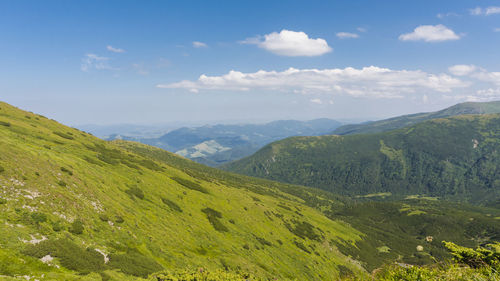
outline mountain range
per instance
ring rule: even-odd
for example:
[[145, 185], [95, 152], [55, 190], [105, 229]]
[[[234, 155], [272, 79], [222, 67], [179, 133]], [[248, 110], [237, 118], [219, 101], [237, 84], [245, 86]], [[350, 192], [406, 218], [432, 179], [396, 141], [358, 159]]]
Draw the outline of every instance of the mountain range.
[[159, 137], [153, 138], [148, 138], [134, 137], [122, 135], [112, 135], [106, 140], [121, 139], [135, 141], [158, 147], [185, 157], [197, 162], [210, 166], [216, 166], [251, 155], [265, 145], [271, 142], [293, 136], [321, 135], [330, 132], [342, 124], [337, 121], [329, 119], [317, 119], [308, 121], [284, 120], [276, 121], [264, 124], [214, 125], [209, 125], [198, 127], [184, 127], [169, 132]]

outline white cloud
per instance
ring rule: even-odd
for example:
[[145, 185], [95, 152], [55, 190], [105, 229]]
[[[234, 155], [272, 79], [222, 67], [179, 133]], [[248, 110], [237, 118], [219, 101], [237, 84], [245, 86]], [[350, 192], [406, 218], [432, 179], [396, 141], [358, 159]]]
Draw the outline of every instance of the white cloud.
[[495, 6], [497, 7], [490, 7], [486, 8], [485, 14], [487, 15], [500, 14], [500, 6]]
[[91, 69], [103, 70], [104, 69], [113, 69], [108, 65], [109, 58], [105, 57], [102, 57], [95, 54], [86, 54], [82, 59], [81, 66], [81, 70], [86, 72], [90, 70]]
[[460, 16], [460, 15], [454, 12], [449, 12], [447, 13], [439, 13], [435, 16], [437, 16], [437, 18], [442, 19], [448, 17], [456, 17]]
[[451, 74], [458, 76], [463, 76], [468, 75], [475, 71], [476, 70], [476, 66], [472, 65], [455, 65], [448, 68], [448, 69]]
[[357, 69], [350, 67], [342, 69], [300, 69], [290, 68], [282, 72], [261, 70], [253, 73], [244, 73], [233, 70], [224, 75], [218, 76], [201, 75], [197, 81], [184, 80], [176, 83], [156, 85], [160, 88], [183, 89], [193, 91], [212, 90], [245, 91], [255, 90], [262, 91], [279, 91], [302, 94], [316, 94], [347, 95], [360, 97], [395, 98], [423, 91], [440, 92], [450, 92], [456, 88], [468, 87], [468, 84], [457, 78], [444, 74], [432, 74], [417, 70], [394, 70], [373, 66]]
[[496, 32], [500, 32], [500, 28], [494, 28], [493, 31]]
[[340, 32], [336, 33], [336, 36], [341, 39], [356, 38], [360, 37], [359, 36], [359, 35], [355, 33], [343, 32]]
[[482, 8], [478, 7], [477, 7], [473, 9], [471, 9], [469, 10], [471, 15], [481, 15], [483, 13]]
[[310, 102], [313, 103], [318, 104], [322, 104], [323, 103], [321, 99], [317, 98], [313, 98], [315, 99], [310, 99]]
[[362, 27], [358, 27], [357, 30], [360, 32], [366, 32], [367, 30], [367, 29]]
[[500, 14], [500, 6], [492, 6], [485, 8], [478, 7], [469, 10], [471, 15], [479, 16], [480, 15], [485, 15], [487, 16], [496, 14]]
[[109, 44], [106, 48], [108, 49], [106, 50], [116, 53], [125, 53], [125, 50], [120, 48], [115, 48], [110, 45]]
[[314, 39], [310, 38], [305, 32], [297, 32], [283, 29], [280, 33], [274, 32], [266, 35], [252, 38], [248, 38], [240, 42], [243, 44], [254, 44], [261, 48], [278, 55], [295, 57], [296, 56], [319, 56], [332, 51], [332, 49], [325, 40], [320, 38]]
[[205, 48], [209, 46], [205, 43], [197, 41], [193, 41], [192, 43], [193, 47], [198, 48]]
[[457, 40], [461, 38], [452, 30], [443, 25], [440, 24], [435, 26], [431, 25], [422, 25], [415, 28], [413, 32], [400, 35], [398, 40], [405, 41], [417, 41], [434, 42], [438, 42], [452, 40]]

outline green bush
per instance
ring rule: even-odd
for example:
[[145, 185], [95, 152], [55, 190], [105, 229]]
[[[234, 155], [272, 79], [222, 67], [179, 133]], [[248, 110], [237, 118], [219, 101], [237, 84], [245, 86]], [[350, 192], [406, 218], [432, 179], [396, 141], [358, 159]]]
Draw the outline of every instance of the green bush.
[[175, 177], [170, 178], [175, 181], [181, 185], [187, 188], [197, 191], [207, 194], [209, 193], [208, 190], [203, 187], [199, 184], [195, 182], [183, 178]]
[[[487, 249], [479, 246], [476, 250], [469, 248], [460, 246], [450, 242], [443, 241], [444, 246], [449, 250], [453, 257], [454, 261], [460, 263], [465, 264], [473, 268], [485, 267], [489, 267], [500, 268], [500, 252], [495, 249], [495, 245], [491, 245], [491, 249]], [[497, 243], [496, 247], [500, 247], [500, 243]]]
[[36, 224], [42, 223], [47, 221], [47, 217], [46, 214], [37, 212], [35, 212], [31, 214], [31, 217]]
[[109, 221], [109, 217], [105, 214], [103, 213], [99, 215], [99, 219], [104, 222], [105, 222]]
[[0, 121], [0, 125], [2, 126], [9, 127], [11, 126], [11, 123], [3, 121]]
[[134, 196], [140, 199], [144, 199], [144, 194], [143, 190], [135, 186], [132, 186], [134, 187], [130, 187], [128, 190], [124, 191], [131, 196]]
[[60, 222], [53, 222], [52, 224], [52, 228], [55, 232], [59, 232], [59, 231], [63, 230], [64, 227], [63, 226]]
[[69, 231], [74, 234], [82, 234], [84, 230], [84, 226], [82, 221], [78, 219], [72, 223], [70, 228]]
[[209, 271], [201, 268], [197, 270], [182, 270], [171, 272], [167, 271], [153, 274], [148, 280], [153, 281], [200, 281], [204, 280], [209, 281], [241, 281], [264, 280], [246, 273], [242, 273], [230, 272], [223, 270]]
[[164, 268], [150, 257], [145, 256], [135, 250], [131, 250], [125, 254], [111, 254], [109, 257], [109, 261], [108, 265], [113, 268], [119, 268], [123, 273], [140, 277], [146, 278], [149, 274], [160, 271]]
[[41, 258], [46, 255], [50, 255], [58, 258], [61, 265], [65, 268], [83, 273], [98, 272], [106, 269], [102, 255], [93, 249], [89, 248], [84, 249], [80, 247], [72, 241], [67, 239], [59, 239], [57, 240], [46, 240], [34, 245], [29, 245], [23, 252], [24, 254], [38, 258]]
[[219, 212], [213, 209], [209, 208], [206, 208], [202, 209], [202, 212], [205, 213], [207, 218], [214, 228], [216, 230], [220, 232], [225, 232], [229, 231], [227, 227], [222, 224], [219, 219], [222, 218], [222, 214]]
[[67, 186], [67, 183], [61, 180], [60, 180], [56, 183], [60, 186], [65, 187]]
[[65, 139], [72, 140], [75, 138], [69, 134], [61, 132], [54, 131], [53, 133], [56, 135], [57, 135]]
[[124, 221], [124, 219], [120, 216], [116, 216], [115, 218], [115, 222], [119, 224], [123, 223]]
[[63, 172], [68, 174], [69, 175], [73, 175], [73, 172], [70, 170], [64, 167], [62, 167], [59, 169]]
[[170, 200], [165, 198], [161, 198], [162, 202], [165, 204], [171, 209], [178, 212], [182, 212], [182, 209], [174, 202]]
[[0, 164], [0, 173], [4, 172], [5, 170]]

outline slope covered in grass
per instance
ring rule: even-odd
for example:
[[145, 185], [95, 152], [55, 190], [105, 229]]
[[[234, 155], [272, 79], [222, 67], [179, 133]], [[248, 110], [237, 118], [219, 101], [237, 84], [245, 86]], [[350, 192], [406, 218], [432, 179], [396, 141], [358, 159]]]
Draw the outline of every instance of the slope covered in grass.
[[311, 186], [341, 194], [357, 196], [371, 196], [381, 193], [385, 193], [397, 198], [412, 195], [424, 195], [480, 203], [495, 204], [500, 197], [500, 113], [487, 115], [465, 115], [442, 119], [435, 119], [402, 129], [382, 133], [341, 136], [300, 137], [290, 138], [268, 145], [252, 156], [232, 163], [224, 168], [234, 172], [290, 183]]
[[171, 159], [154, 159], [147, 154], [148, 147], [126, 143], [109, 143], [41, 116], [23, 111], [0, 102], [0, 275], [5, 278], [24, 275], [41, 280], [133, 280], [143, 278], [154, 272], [178, 268], [241, 271], [262, 278], [317, 280], [339, 275], [342, 269], [363, 274], [364, 270], [358, 263], [339, 252], [337, 245], [348, 247], [361, 239], [362, 233], [341, 221], [328, 218], [312, 206], [318, 206], [334, 199], [303, 200], [317, 197], [306, 189], [238, 176], [232, 177], [197, 170], [193, 163], [165, 152], [163, 156]]

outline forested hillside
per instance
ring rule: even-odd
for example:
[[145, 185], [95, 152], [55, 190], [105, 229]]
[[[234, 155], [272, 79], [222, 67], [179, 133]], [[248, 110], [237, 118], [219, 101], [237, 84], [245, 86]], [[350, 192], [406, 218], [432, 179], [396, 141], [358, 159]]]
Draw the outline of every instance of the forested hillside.
[[229, 164], [225, 168], [231, 171], [279, 181], [316, 187], [339, 194], [355, 196], [365, 196], [381, 192], [388, 193], [397, 198], [413, 195], [421, 195], [479, 203], [495, 204], [500, 196], [500, 114], [466, 115], [442, 119], [435, 119], [397, 130], [382, 133], [341, 136], [298, 137], [290, 138], [268, 145], [252, 156]]

